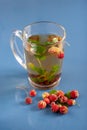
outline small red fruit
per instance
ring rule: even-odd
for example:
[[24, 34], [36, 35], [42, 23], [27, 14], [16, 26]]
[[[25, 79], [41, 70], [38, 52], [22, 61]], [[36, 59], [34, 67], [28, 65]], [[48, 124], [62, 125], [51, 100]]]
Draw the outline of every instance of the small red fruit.
[[50, 106], [54, 105], [55, 103], [56, 102], [51, 102]]
[[45, 104], [50, 104], [50, 100], [51, 99], [47, 98], [42, 99], [47, 103]]
[[58, 90], [56, 93], [57, 97], [60, 98], [62, 96], [64, 96], [64, 92], [62, 90]]
[[38, 102], [38, 107], [39, 109], [43, 109], [46, 108], [46, 104], [47, 105], [45, 101], [41, 100]]
[[59, 110], [60, 106], [56, 104], [52, 104], [54, 105], [51, 105], [51, 108], [52, 112], [57, 112]]
[[61, 59], [65, 58], [64, 57], [64, 52], [61, 52], [61, 50], [58, 54], [58, 58]]
[[35, 94], [37, 94], [35, 90], [34, 89], [30, 91], [29, 94], [29, 95], [33, 97], [37, 95]]
[[66, 96], [61, 96], [59, 99], [60, 103], [67, 103], [68, 99]]
[[60, 48], [53, 46], [52, 47], [48, 49], [48, 52], [51, 54], [57, 55], [59, 53], [60, 49]]
[[52, 102], [57, 101], [58, 98], [56, 94], [51, 94], [49, 97], [50, 101]]
[[79, 97], [79, 92], [76, 90], [72, 90], [70, 93], [70, 98], [74, 99], [78, 97]]
[[26, 105], [27, 104], [31, 104], [32, 102], [32, 98], [30, 97], [26, 97], [25, 100]]
[[70, 107], [71, 106], [76, 104], [76, 101], [73, 99], [68, 99], [67, 103]]
[[64, 106], [61, 106], [59, 110], [61, 114], [66, 114], [68, 111], [68, 107]]
[[50, 94], [48, 92], [44, 92], [42, 95], [43, 100], [44, 98], [48, 98]]

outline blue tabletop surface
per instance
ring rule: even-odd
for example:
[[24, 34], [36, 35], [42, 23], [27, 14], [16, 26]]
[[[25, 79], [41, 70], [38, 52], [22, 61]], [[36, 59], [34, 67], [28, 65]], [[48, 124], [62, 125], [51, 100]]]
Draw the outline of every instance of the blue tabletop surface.
[[[87, 60], [86, 56], [87, 40], [87, 0], [0, 0], [0, 130], [87, 130], [87, 93]], [[78, 99], [79, 106], [77, 105], [69, 108], [69, 113], [65, 115], [59, 115], [52, 113], [49, 109], [39, 110], [37, 107], [37, 103], [43, 91], [37, 89], [37, 97], [33, 98], [33, 104], [27, 105], [23, 102], [25, 94], [23, 90], [16, 89], [17, 86], [22, 87], [20, 86], [25, 86], [31, 89], [27, 79], [27, 73], [25, 69], [21, 67], [15, 59], [10, 48], [10, 40], [11, 34], [15, 29], [19, 29], [23, 30], [24, 26], [37, 21], [43, 21], [43, 20], [56, 22], [62, 25], [66, 28], [67, 36], [66, 40], [70, 43], [71, 46], [65, 48], [65, 57], [63, 67], [62, 79], [59, 85], [55, 89], [61, 89], [65, 92], [69, 90], [76, 89], [79, 91], [80, 95]]]

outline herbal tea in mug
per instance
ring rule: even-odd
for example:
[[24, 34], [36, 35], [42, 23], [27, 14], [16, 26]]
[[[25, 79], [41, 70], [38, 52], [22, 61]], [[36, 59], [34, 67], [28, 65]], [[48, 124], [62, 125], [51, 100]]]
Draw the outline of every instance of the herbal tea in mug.
[[[28, 78], [31, 85], [37, 88], [44, 89], [46, 89], [51, 88], [59, 84], [61, 78], [62, 66], [64, 55], [64, 41], [66, 37], [65, 29], [62, 26], [52, 22], [44, 21], [40, 21], [42, 22], [37, 22], [29, 25], [25, 27], [23, 31], [17, 30], [14, 32], [13, 33], [11, 40], [11, 47], [14, 55], [17, 60], [28, 72]], [[16, 44], [16, 37], [18, 37], [23, 41], [23, 45], [24, 51], [23, 57], [24, 58], [20, 57], [18, 48]]]

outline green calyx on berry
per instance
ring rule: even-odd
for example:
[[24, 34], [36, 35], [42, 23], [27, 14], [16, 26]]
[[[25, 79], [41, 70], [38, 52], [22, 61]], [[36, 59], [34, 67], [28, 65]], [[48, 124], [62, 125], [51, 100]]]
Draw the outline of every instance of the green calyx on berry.
[[79, 97], [79, 93], [78, 90], [73, 90], [71, 91], [70, 91], [66, 93], [65, 92], [65, 96], [67, 96], [69, 98], [75, 99]]

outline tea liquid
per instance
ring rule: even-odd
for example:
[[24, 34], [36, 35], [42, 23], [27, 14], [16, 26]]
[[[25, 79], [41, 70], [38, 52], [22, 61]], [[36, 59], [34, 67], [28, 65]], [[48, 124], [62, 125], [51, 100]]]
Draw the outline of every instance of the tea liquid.
[[[27, 39], [27, 40], [25, 48], [25, 54], [26, 64], [28, 71], [29, 78], [30, 82], [32, 82], [34, 86], [39, 88], [40, 87], [54, 87], [56, 82], [60, 79], [61, 75], [62, 61], [64, 60], [59, 58], [54, 54], [49, 53], [49, 49], [53, 47], [59, 48], [63, 46], [62, 43], [63, 42], [60, 42], [62, 38], [60, 36], [54, 35], [33, 35], [31, 36]], [[63, 47], [62, 50], [63, 52]]]

